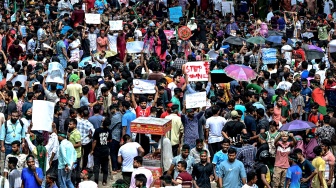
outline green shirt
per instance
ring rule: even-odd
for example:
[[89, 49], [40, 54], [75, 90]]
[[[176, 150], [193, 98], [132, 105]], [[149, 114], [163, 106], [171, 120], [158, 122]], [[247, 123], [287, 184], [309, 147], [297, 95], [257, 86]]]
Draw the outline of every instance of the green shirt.
[[248, 90], [252, 90], [256, 92], [258, 94], [260, 94], [262, 90], [262, 87], [256, 84], [248, 84], [246, 88]]
[[179, 105], [179, 111], [181, 111], [181, 104], [179, 99], [174, 96], [173, 96], [171, 100], [172, 103], [175, 104]]
[[[80, 132], [76, 129], [74, 129], [70, 134], [69, 140], [73, 145], [79, 142], [81, 142], [81, 136]], [[77, 153], [77, 158], [80, 158], [81, 156], [81, 147], [79, 147], [75, 148], [75, 149]]]
[[327, 26], [319, 26], [317, 27], [318, 33], [318, 39], [321, 40], [326, 40], [328, 39], [328, 35]]
[[116, 83], [116, 88], [117, 92], [121, 92], [120, 91], [122, 87], [122, 84], [128, 81], [124, 79], [121, 80]]

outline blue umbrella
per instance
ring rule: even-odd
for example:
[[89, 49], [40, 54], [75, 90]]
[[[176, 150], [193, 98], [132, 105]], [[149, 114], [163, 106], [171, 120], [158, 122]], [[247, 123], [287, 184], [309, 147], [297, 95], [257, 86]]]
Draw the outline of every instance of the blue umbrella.
[[290, 132], [297, 131], [301, 131], [314, 128], [316, 127], [316, 125], [310, 122], [299, 120], [295, 120], [293, 121], [292, 121], [288, 123], [283, 125], [280, 129], [282, 131], [292, 131]]
[[60, 33], [63, 34], [65, 34], [71, 29], [73, 28], [69, 26], [63, 26], [63, 28], [62, 28]]
[[271, 42], [275, 43], [280, 44], [282, 39], [282, 36], [269, 36], [266, 40], [270, 42]]

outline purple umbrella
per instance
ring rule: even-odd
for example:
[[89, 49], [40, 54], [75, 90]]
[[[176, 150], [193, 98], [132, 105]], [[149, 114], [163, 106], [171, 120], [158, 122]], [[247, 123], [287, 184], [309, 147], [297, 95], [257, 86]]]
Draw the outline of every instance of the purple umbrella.
[[324, 51], [319, 47], [314, 45], [308, 45], [309, 50], [316, 50], [322, 52]]
[[292, 121], [288, 123], [283, 125], [280, 129], [282, 131], [299, 131], [315, 128], [316, 126], [316, 125], [310, 122], [306, 121], [299, 120], [295, 120], [293, 121]]
[[238, 81], [250, 81], [256, 78], [257, 74], [253, 69], [247, 66], [234, 64], [232, 65], [227, 66], [224, 70], [229, 77], [234, 79]]

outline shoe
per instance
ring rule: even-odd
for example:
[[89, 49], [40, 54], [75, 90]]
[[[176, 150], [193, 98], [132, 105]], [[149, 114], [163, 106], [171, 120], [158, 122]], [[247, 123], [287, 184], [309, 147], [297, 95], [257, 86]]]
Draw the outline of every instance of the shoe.
[[105, 182], [103, 182], [102, 185], [105, 186], [108, 184]]

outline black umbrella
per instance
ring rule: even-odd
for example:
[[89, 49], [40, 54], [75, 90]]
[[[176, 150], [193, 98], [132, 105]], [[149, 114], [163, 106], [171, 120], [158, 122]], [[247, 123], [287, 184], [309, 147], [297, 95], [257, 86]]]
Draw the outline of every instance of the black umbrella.
[[269, 30], [268, 32], [268, 36], [284, 36], [285, 34], [285, 33], [273, 30]]
[[237, 37], [231, 36], [227, 38], [222, 42], [234, 45], [243, 45], [243, 42], [246, 42], [246, 39], [239, 37]]
[[233, 78], [227, 76], [227, 75], [223, 69], [219, 69], [221, 70], [212, 70], [211, 73], [211, 82], [214, 83], [228, 83], [234, 80], [235, 79], [231, 79]]
[[325, 55], [323, 52], [316, 50], [305, 50], [305, 55], [306, 53], [307, 60], [318, 59], [322, 59]]

